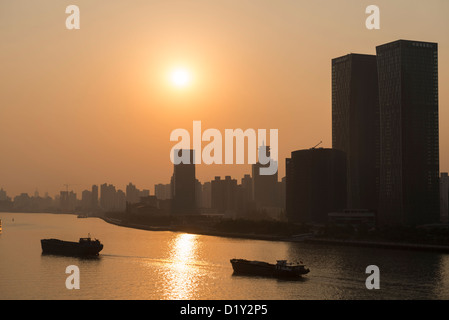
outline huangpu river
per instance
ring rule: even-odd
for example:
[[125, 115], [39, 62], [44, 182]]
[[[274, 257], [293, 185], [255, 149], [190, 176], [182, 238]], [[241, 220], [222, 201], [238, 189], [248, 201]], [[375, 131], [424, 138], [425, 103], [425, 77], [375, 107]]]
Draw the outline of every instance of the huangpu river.
[[[15, 213], [0, 213], [3, 224], [3, 231], [0, 235], [0, 300], [42, 299], [47, 300], [74, 299], [175, 300], [291, 300], [402, 299], [449, 299], [449, 255], [441, 253], [341, 246], [241, 239], [199, 235], [177, 232], [140, 230], [116, 226], [97, 218], [79, 218], [75, 215]], [[233, 257], [274, 262], [278, 259], [286, 259], [292, 262], [303, 261], [311, 272], [299, 280], [284, 280], [254, 276], [234, 275], [230, 261]], [[86, 237], [89, 233], [105, 245], [97, 258], [90, 259], [49, 255], [42, 255], [40, 240], [47, 237], [77, 242], [80, 237]], [[66, 268], [72, 264], [79, 268], [80, 288], [69, 290], [66, 286], [66, 279], [71, 275], [66, 273]], [[369, 265], [378, 265], [380, 289], [367, 289], [365, 282], [370, 275], [365, 272]]]

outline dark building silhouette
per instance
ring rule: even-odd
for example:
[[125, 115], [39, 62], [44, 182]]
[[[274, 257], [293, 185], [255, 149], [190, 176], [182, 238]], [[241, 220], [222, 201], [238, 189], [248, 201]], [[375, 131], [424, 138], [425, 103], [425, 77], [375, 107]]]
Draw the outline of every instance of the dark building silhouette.
[[88, 190], [84, 190], [82, 191], [81, 202], [81, 209], [85, 212], [87, 212], [91, 210], [92, 208], [92, 192]]
[[99, 210], [98, 201], [98, 186], [96, 185], [92, 185], [91, 191], [85, 189], [82, 193], [80, 204], [81, 210], [88, 213], [91, 212], [95, 212]]
[[169, 184], [156, 184], [154, 188], [155, 190], [155, 196], [160, 200], [164, 200], [171, 199], [171, 185]]
[[349, 54], [332, 60], [332, 148], [344, 151], [347, 157], [347, 207], [351, 209], [368, 209], [376, 211], [378, 203], [378, 183], [380, 151], [380, 141], [377, 65], [375, 55]]
[[197, 210], [200, 208], [202, 208], [202, 201], [203, 195], [202, 191], [203, 187], [202, 183], [197, 179], [195, 179], [195, 206]]
[[124, 211], [126, 208], [126, 197], [125, 193], [121, 190], [116, 190], [115, 185], [105, 183], [100, 186], [100, 206], [102, 210], [107, 212], [118, 211]]
[[376, 47], [379, 85], [380, 126], [381, 153], [380, 164], [379, 213], [378, 221], [382, 224], [408, 224], [412, 225], [439, 222], [439, 144], [438, 119], [438, 45], [434, 43], [399, 40]]
[[235, 214], [237, 210], [237, 205], [238, 201], [237, 194], [237, 180], [233, 179], [227, 175], [223, 181], [219, 176], [216, 176], [214, 180], [211, 181], [211, 207], [219, 213], [228, 213]]
[[448, 223], [449, 221], [449, 176], [447, 172], [443, 172], [441, 173], [440, 182], [440, 221], [444, 223]]
[[245, 174], [243, 178], [241, 179], [242, 193], [243, 191], [245, 201], [249, 202], [253, 200], [253, 191], [252, 193], [253, 184], [252, 180], [251, 175], [247, 174]]
[[[278, 176], [278, 172], [272, 175], [260, 175], [260, 168], [269, 167], [271, 163], [263, 164], [258, 162], [252, 165], [252, 184], [253, 199], [255, 203], [258, 208], [269, 207], [273, 207], [278, 206], [277, 188]], [[270, 157], [270, 146], [260, 145], [258, 152], [260, 160], [261, 158], [261, 154], [264, 154], [268, 157]]]
[[102, 210], [107, 211], [113, 211], [115, 208], [115, 197], [116, 191], [115, 186], [111, 185], [113, 184], [107, 185], [109, 184], [105, 183], [100, 186], [100, 205]]
[[66, 213], [70, 212], [74, 212], [76, 205], [76, 199], [77, 201], [76, 195], [77, 194], [72, 191], [60, 191], [60, 203], [59, 207], [61, 211], [62, 212]]
[[141, 193], [139, 189], [134, 185], [130, 182], [126, 187], [126, 201], [129, 203], [137, 203], [140, 201]]
[[92, 195], [92, 201], [91, 208], [94, 210], [98, 210], [99, 205], [98, 200], [98, 186], [96, 185], [92, 185], [91, 191]]
[[286, 177], [284, 176], [279, 183], [279, 193], [280, 205], [284, 210], [285, 212], [285, 208], [286, 202], [285, 204], [286, 190]]
[[145, 196], [141, 196], [138, 202], [131, 203], [126, 201], [126, 211], [127, 215], [135, 215], [145, 217], [154, 216], [158, 217], [168, 215], [170, 212], [170, 207], [166, 205], [168, 204], [169, 200], [161, 200], [154, 196], [147, 195]]
[[211, 207], [211, 182], [205, 182], [202, 186], [202, 207], [210, 209]]
[[0, 201], [4, 201], [8, 200], [7, 194], [6, 191], [2, 190], [4, 189], [2, 187], [0, 190]]
[[342, 150], [318, 148], [320, 149], [313, 149], [299, 150], [291, 153], [291, 158], [286, 158], [286, 213], [288, 221], [292, 222], [307, 223], [326, 223], [328, 219], [328, 214], [332, 212], [337, 212], [346, 208], [347, 193], [346, 190], [346, 155]]
[[0, 211], [11, 211], [13, 208], [14, 203], [12, 201], [10, 197], [8, 197], [6, 191], [1, 188], [0, 191]]
[[[173, 214], [192, 214], [196, 213], [196, 198], [195, 194], [196, 184], [195, 173], [194, 154], [194, 150], [184, 150], [178, 149], [174, 151], [174, 157], [175, 161], [173, 174], [171, 183], [172, 185], [172, 204], [171, 209]], [[187, 152], [190, 160], [189, 163], [185, 163], [181, 162], [177, 164], [176, 159], [181, 159], [182, 151]]]

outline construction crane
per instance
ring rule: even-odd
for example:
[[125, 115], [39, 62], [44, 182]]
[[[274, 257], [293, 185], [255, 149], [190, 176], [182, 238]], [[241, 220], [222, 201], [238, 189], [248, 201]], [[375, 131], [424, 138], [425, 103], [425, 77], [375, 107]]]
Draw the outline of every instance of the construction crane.
[[314, 149], [322, 143], [322, 141], [320, 141], [320, 142], [311, 148], [312, 149]]

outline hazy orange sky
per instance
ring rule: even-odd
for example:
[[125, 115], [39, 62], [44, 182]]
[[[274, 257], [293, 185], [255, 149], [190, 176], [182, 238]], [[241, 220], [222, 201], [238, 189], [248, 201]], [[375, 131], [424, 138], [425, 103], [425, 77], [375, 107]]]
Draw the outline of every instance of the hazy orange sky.
[[[201, 120], [203, 128], [232, 129], [236, 128], [279, 129], [279, 177], [285, 176], [285, 159], [293, 150], [309, 148], [323, 140], [322, 147], [331, 147], [331, 59], [351, 52], [373, 54], [377, 45], [401, 39], [437, 42], [439, 46], [440, 171], [449, 171], [449, 110], [449, 0], [342, 1], [256, 0], [161, 0], [157, 1], [143, 0], [70, 0], [0, 0], [0, 185], [12, 196], [22, 192], [49, 192], [52, 197], [67, 183], [78, 193], [94, 184], [111, 183], [122, 190], [129, 181], [154, 193], [154, 183], [168, 183], [174, 167], [168, 153], [175, 143], [169, 140], [171, 130], [184, 128], [192, 132], [192, 120]], [[231, 175], [238, 180], [251, 170], [249, 165], [199, 165], [196, 178], [205, 183], [216, 175]], [[180, 65], [192, 71], [193, 83], [183, 90], [175, 89], [167, 80], [170, 69]], [[365, 8], [372, 3], [380, 7], [381, 30], [367, 30]], [[80, 6], [80, 30], [67, 30], [65, 8], [72, 4]]]

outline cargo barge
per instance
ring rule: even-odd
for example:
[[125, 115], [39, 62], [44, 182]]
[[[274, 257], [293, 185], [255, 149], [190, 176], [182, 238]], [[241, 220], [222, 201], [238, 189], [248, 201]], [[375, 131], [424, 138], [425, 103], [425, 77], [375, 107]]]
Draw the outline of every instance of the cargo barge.
[[300, 277], [310, 272], [308, 268], [307, 269], [303, 263], [295, 264], [287, 263], [287, 260], [277, 260], [277, 264], [273, 264], [261, 261], [252, 261], [244, 259], [230, 259], [235, 274], [256, 275], [272, 277]]
[[61, 240], [57, 239], [41, 239], [42, 254], [50, 254], [72, 256], [97, 256], [103, 248], [103, 244], [99, 240], [95, 239], [91, 239], [90, 236], [86, 238], [80, 238], [78, 242], [66, 241]]

